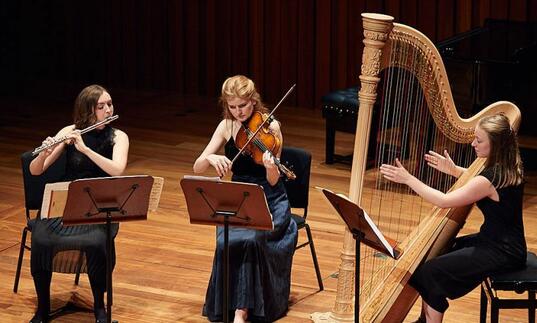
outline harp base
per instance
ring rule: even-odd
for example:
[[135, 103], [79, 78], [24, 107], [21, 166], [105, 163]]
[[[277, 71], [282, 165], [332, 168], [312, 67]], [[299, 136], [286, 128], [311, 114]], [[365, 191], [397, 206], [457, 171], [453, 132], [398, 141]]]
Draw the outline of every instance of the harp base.
[[311, 315], [311, 319], [316, 323], [328, 323], [349, 322], [354, 322], [354, 318], [352, 315], [348, 317], [342, 318], [338, 318], [334, 317], [334, 313], [330, 312], [320, 313], [322, 312], [316, 312], [312, 314]]
[[355, 240], [356, 245], [355, 248], [355, 275], [354, 280], [355, 284], [354, 289], [354, 317], [350, 316], [341, 318], [337, 318], [334, 313], [322, 313], [316, 312], [311, 315], [311, 319], [316, 323], [348, 322], [352, 322], [359, 323], [359, 293], [360, 271], [360, 245], [361, 241], [365, 234], [357, 230], [353, 230], [353, 237]]

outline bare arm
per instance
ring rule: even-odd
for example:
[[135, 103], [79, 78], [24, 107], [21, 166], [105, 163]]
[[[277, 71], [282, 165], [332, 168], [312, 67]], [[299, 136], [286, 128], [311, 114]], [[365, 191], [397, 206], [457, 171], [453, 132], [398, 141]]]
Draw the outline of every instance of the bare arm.
[[381, 166], [380, 171], [386, 179], [399, 183], [406, 184], [419, 195], [427, 201], [442, 208], [458, 207], [472, 204], [486, 197], [493, 197], [497, 194], [495, 189], [489, 180], [482, 176], [473, 177], [470, 181], [460, 188], [450, 192], [444, 193], [430, 187], [415, 177], [410, 174], [406, 170], [398, 160], [396, 160], [396, 166], [388, 165], [385, 164]]
[[229, 138], [227, 135], [232, 135], [226, 133], [226, 120], [222, 120], [215, 130], [207, 146], [196, 160], [193, 166], [194, 173], [201, 173], [207, 170], [208, 166], [213, 166], [220, 177], [224, 176], [231, 168], [231, 161], [225, 156], [216, 154]]
[[84, 144], [79, 132], [75, 131], [72, 135], [75, 147], [82, 153], [84, 154], [105, 172], [111, 176], [118, 176], [123, 174], [127, 164], [129, 145], [129, 140], [127, 134], [120, 130], [115, 129], [115, 134], [113, 150], [112, 159], [107, 158], [92, 150]]
[[[31, 175], [39, 175], [46, 171], [50, 165], [52, 165], [58, 158], [64, 150], [66, 143], [62, 142], [48, 149], [44, 150], [35, 158], [31, 161], [29, 168]], [[65, 136], [74, 130], [74, 125], [70, 125], [62, 129], [53, 137], [47, 137], [43, 142], [43, 144], [50, 144], [55, 139]]]
[[[115, 134], [112, 160], [99, 154], [87, 147], [82, 139], [79, 131], [75, 130], [73, 124], [59, 131], [55, 138], [66, 136], [75, 146], [78, 151], [85, 155], [104, 171], [111, 176], [121, 175], [125, 170], [128, 156], [129, 142], [128, 136], [122, 131], [116, 129]], [[50, 165], [56, 161], [65, 148], [66, 141], [55, 146], [40, 153], [30, 164], [30, 172], [34, 175], [41, 175]], [[51, 138], [47, 138], [44, 142], [50, 141]]]

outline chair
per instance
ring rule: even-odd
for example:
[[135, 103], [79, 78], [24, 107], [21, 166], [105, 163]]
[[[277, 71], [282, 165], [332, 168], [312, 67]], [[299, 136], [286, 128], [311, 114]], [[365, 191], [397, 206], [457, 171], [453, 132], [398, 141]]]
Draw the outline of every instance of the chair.
[[[23, 180], [24, 184], [25, 202], [26, 218], [27, 222], [22, 232], [20, 249], [13, 290], [17, 294], [22, 263], [25, 249], [32, 250], [26, 244], [27, 232], [31, 232], [37, 217], [40, 216], [39, 211], [41, 207], [45, 185], [47, 183], [60, 181], [65, 171], [66, 163], [65, 153], [61, 155], [56, 162], [51, 165], [44, 173], [38, 176], [32, 175], [29, 170], [29, 166], [34, 157], [32, 156], [31, 152], [24, 152], [21, 156]], [[82, 251], [76, 250], [61, 251], [53, 258], [53, 271], [64, 273], [76, 273], [75, 284], [78, 285], [81, 272], [87, 272], [86, 259]], [[37, 211], [36, 218], [31, 219], [31, 211]]]
[[[488, 300], [490, 300], [491, 306], [491, 323], [498, 323], [499, 309], [528, 308], [528, 322], [535, 323], [535, 310], [537, 306], [536, 294], [537, 288], [537, 256], [532, 252], [528, 252], [526, 266], [526, 268], [511, 272], [491, 276], [481, 283], [481, 296], [480, 323], [486, 322]], [[503, 299], [498, 296], [497, 290], [508, 291], [514, 291], [519, 294], [526, 292], [529, 294], [527, 299]]]
[[299, 230], [305, 228], [307, 233], [308, 241], [296, 247], [295, 251], [309, 244], [319, 286], [320, 291], [324, 290], [323, 283], [317, 259], [313, 240], [310, 228], [306, 221], [308, 208], [309, 192], [309, 183], [311, 163], [311, 153], [299, 148], [284, 147], [281, 156], [280, 161], [292, 168], [297, 177], [295, 180], [284, 181], [285, 186], [291, 208], [303, 209], [302, 215], [292, 213], [292, 218], [296, 223]]

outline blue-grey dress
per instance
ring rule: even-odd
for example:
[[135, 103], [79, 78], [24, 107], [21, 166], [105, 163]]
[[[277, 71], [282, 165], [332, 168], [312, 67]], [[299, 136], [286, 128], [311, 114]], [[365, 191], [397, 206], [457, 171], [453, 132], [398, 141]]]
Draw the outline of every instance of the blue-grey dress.
[[[291, 216], [289, 204], [283, 183], [280, 181], [272, 187], [266, 180], [266, 172], [264, 166], [258, 165], [249, 157], [240, 155], [234, 163], [232, 180], [262, 185], [266, 196], [270, 211], [273, 217], [274, 231], [266, 231], [238, 228], [230, 228], [229, 233], [230, 263], [229, 299], [230, 317], [232, 319], [236, 308], [248, 308], [248, 321], [271, 322], [285, 315], [288, 308], [292, 259], [297, 240], [297, 227]], [[207, 291], [203, 313], [211, 321], [221, 321], [223, 317], [223, 247], [224, 241], [223, 228], [217, 228], [217, 247], [214, 258], [212, 272]], [[226, 156], [231, 160], [238, 152], [232, 137], [225, 145]]]

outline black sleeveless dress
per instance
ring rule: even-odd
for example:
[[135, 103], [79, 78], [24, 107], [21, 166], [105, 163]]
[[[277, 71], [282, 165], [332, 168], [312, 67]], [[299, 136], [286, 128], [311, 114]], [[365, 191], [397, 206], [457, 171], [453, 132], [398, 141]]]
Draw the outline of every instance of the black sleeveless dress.
[[[445, 312], [449, 305], [447, 299], [454, 299], [464, 296], [478, 286], [489, 275], [517, 269], [525, 266], [527, 253], [522, 216], [523, 184], [515, 186], [510, 186], [497, 189], [499, 196], [499, 202], [494, 201], [487, 197], [476, 203], [484, 216], [484, 221], [478, 233], [457, 238], [450, 252], [428, 261], [420, 266], [410, 279], [410, 283], [430, 306], [440, 312]], [[492, 168], [486, 168], [480, 175], [484, 176], [495, 186], [497, 185]]]
[[[32, 229], [32, 236], [31, 269], [32, 275], [41, 271], [51, 272], [53, 260], [56, 253], [67, 250], [81, 250], [85, 251], [88, 269], [88, 275], [95, 278], [102, 283], [106, 281], [106, 228], [104, 224], [68, 226], [63, 226], [61, 217], [56, 218], [42, 219], [38, 217]], [[64, 181], [71, 181], [77, 179], [109, 176], [86, 156], [81, 153], [72, 145], [67, 145], [66, 150], [66, 169]], [[94, 130], [82, 135], [85, 145], [91, 149], [108, 158], [112, 158], [114, 135], [114, 129], [108, 126], [101, 130]], [[118, 224], [113, 224], [112, 233], [114, 238], [119, 228]], [[115, 264], [115, 253], [112, 258]]]
[[[231, 168], [233, 172], [232, 180], [262, 185], [266, 196], [270, 211], [273, 217], [274, 231], [262, 231], [239, 228], [229, 228], [230, 267], [229, 298], [230, 318], [233, 318], [235, 309], [240, 308], [248, 308], [248, 320], [254, 322], [271, 322], [285, 315], [288, 308], [288, 301], [290, 290], [290, 280], [292, 259], [297, 241], [297, 229], [296, 224], [291, 218], [289, 204], [283, 183], [280, 181], [272, 187], [266, 180], [266, 172], [264, 166], [256, 164], [250, 157], [240, 155]], [[217, 228], [217, 248], [215, 252], [211, 277], [207, 291], [203, 313], [211, 321], [222, 321], [223, 293], [223, 228]], [[238, 152], [232, 137], [225, 145], [226, 156], [231, 160]]]

